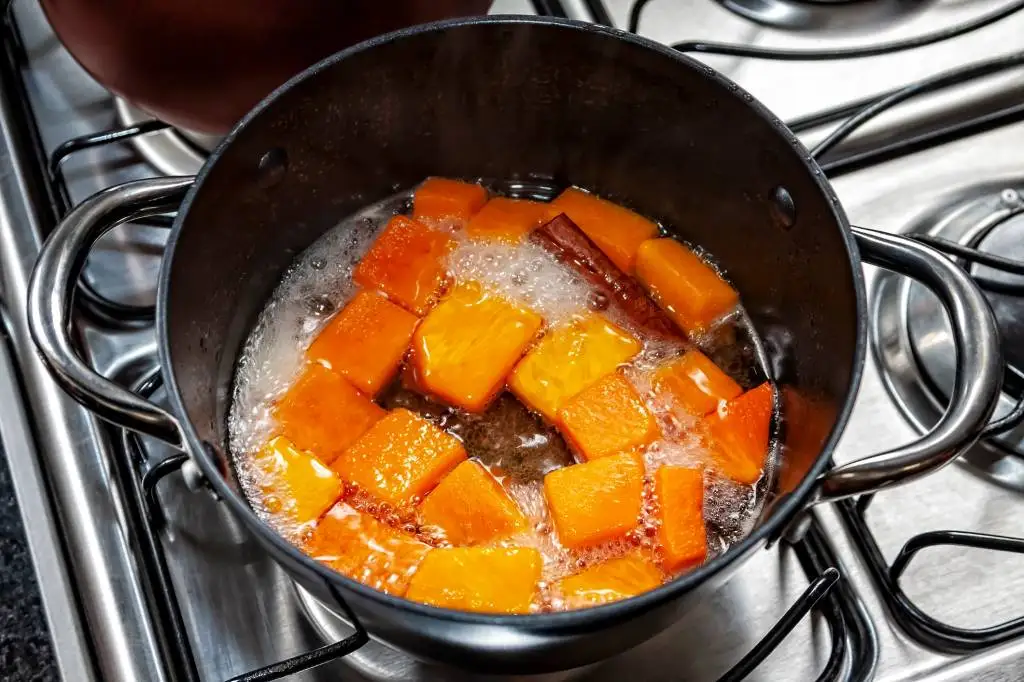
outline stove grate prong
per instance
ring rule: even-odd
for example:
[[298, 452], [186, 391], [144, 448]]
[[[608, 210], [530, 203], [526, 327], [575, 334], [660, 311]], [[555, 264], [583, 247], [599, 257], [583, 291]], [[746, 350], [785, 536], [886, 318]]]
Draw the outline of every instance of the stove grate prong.
[[1024, 539], [1011, 537], [950, 530], [925, 532], [910, 538], [901, 549], [891, 567], [887, 562], [866, 520], [864, 513], [856, 501], [844, 500], [837, 503], [840, 517], [864, 560], [890, 614], [903, 631], [918, 642], [936, 651], [951, 654], [967, 654], [1024, 636], [1024, 616], [991, 626], [978, 628], [964, 628], [951, 625], [929, 615], [917, 606], [902, 589], [900, 582], [913, 558], [923, 549], [945, 546], [963, 547], [1024, 555]]

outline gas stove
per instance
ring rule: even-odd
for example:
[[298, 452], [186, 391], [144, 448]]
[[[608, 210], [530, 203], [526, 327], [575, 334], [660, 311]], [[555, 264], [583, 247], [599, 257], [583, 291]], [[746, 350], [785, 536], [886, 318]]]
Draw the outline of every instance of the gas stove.
[[[327, 663], [289, 678], [307, 680], [464, 680], [470, 676], [412, 660], [375, 642], [337, 661], [330, 646], [352, 632], [339, 617], [299, 590], [210, 496], [199, 490], [180, 455], [97, 422], [53, 385], [32, 349], [25, 322], [26, 282], [41, 241], [66, 209], [98, 190], [129, 179], [195, 172], [216, 140], [169, 128], [106, 92], [78, 67], [53, 36], [34, 1], [15, 0], [0, 78], [0, 274], [8, 344], [0, 344], [0, 431], [38, 578], [57, 664], [65, 680], [265, 680], [320, 660]], [[1024, 622], [1006, 623], [1024, 617], [1024, 542], [1019, 539], [1024, 503], [1023, 427], [980, 444], [950, 467], [903, 488], [815, 509], [802, 539], [760, 552], [678, 627], [615, 659], [551, 679], [618, 680], [877, 680], [1024, 680]], [[1014, 55], [1024, 33], [1024, 11], [917, 49], [855, 59], [767, 59], [713, 52], [703, 40], [771, 50], [828, 51], [886, 44], [963, 25], [1019, 3], [945, 0], [690, 0], [537, 2], [496, 0], [494, 13], [551, 13], [628, 28], [639, 6], [638, 33], [688, 50], [747, 89], [796, 129], [811, 150], [860, 107], [844, 107], [952, 69]], [[1021, 70], [1001, 70], [895, 106], [819, 157], [853, 223], [866, 227], [938, 237], [1024, 261], [1024, 133]], [[946, 320], [933, 297], [914, 283], [868, 268], [873, 353], [836, 460], [849, 461], [911, 440], [940, 416], [950, 392], [953, 349]], [[153, 330], [148, 322], [167, 221], [116, 228], [93, 253], [81, 288], [76, 326], [87, 359], [109, 377], [159, 397]], [[1012, 364], [998, 416], [1012, 416], [1023, 388], [1021, 274], [964, 263], [990, 290]]]

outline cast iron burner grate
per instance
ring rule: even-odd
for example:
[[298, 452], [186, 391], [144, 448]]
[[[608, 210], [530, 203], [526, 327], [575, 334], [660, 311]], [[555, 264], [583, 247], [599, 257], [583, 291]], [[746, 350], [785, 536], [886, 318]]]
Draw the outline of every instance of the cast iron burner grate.
[[[875, 634], [859, 600], [846, 579], [836, 569], [838, 563], [812, 512], [805, 533], [792, 547], [809, 579], [809, 587], [765, 637], [721, 679], [735, 682], [748, 676], [775, 648], [801, 619], [813, 610], [825, 617], [832, 635], [831, 653], [818, 680], [868, 680], [873, 676], [877, 652]], [[187, 455], [175, 454], [146, 469], [138, 436], [125, 432], [121, 449], [116, 447], [114, 467], [129, 493], [129, 520], [139, 539], [154, 613], [158, 615], [166, 664], [179, 679], [198, 680], [197, 668], [159, 539], [164, 520], [155, 493], [158, 483], [187, 464]], [[923, 534], [909, 541], [894, 566], [888, 570], [862, 516], [870, 497], [857, 503], [841, 502], [840, 511], [895, 616], [907, 630], [925, 644], [948, 651], [974, 650], [1019, 635], [1024, 624], [1020, 618], [989, 631], [961, 631], [934, 621], [913, 606], [899, 588], [899, 578], [913, 554], [925, 546], [948, 543], [1021, 553], [1021, 540], [952, 532]], [[15, 122], [30, 144], [55, 225], [72, 206], [61, 170], [62, 161], [78, 151], [127, 140], [167, 129], [166, 124], [151, 121], [134, 123], [66, 141], [47, 157], [19, 71], [27, 59], [7, 1], [2, 4], [5, 37], [0, 68], [23, 105]], [[846, 120], [815, 152], [820, 158], [866, 121], [908, 98], [1024, 63], [1021, 54], [964, 67], [906, 87], [790, 122], [794, 132]], [[942, 32], [898, 43], [843, 50], [786, 51], [694, 41], [673, 46], [681, 51], [783, 60], [845, 59], [888, 53], [929, 44], [974, 30], [1024, 8], [1023, 0], [982, 18]], [[896, 141], [853, 156], [826, 157], [821, 166], [832, 177], [1024, 119], [1023, 104], [911, 138]], [[278, 679], [346, 655], [366, 642], [367, 634], [354, 617], [348, 614], [357, 631], [353, 635], [310, 652], [231, 678], [240, 681]], [[153, 307], [126, 304], [104, 297], [82, 280], [76, 302], [81, 311], [110, 328], [131, 328], [152, 321]], [[558, 0], [534, 0], [539, 15], [566, 16]], [[586, 0], [598, 23], [613, 23], [601, 0]], [[989, 430], [1010, 428], [1024, 418], [1023, 405]], [[162, 381], [154, 372], [135, 387], [141, 393], [152, 393]], [[984, 255], [970, 249], [953, 255], [993, 265]], [[635, 31], [645, 0], [637, 0], [631, 13], [630, 29]], [[173, 216], [165, 215], [149, 222], [158, 226], [170, 226]], [[1019, 263], [995, 263], [1005, 269], [1024, 267]], [[949, 252], [949, 245], [931, 244]]]
[[[197, 174], [211, 151], [221, 142], [222, 136], [192, 132], [165, 124], [159, 124], [153, 132], [137, 135], [129, 139], [133, 146], [146, 161], [162, 174], [172, 176]], [[120, 97], [115, 97], [115, 114], [120, 127], [130, 129], [135, 126], [158, 124], [150, 115]]]
[[772, 28], [793, 31], [811, 31], [827, 29], [832, 31], [853, 32], [881, 28], [892, 22], [909, 17], [925, 8], [931, 3], [927, 0], [715, 0], [728, 10], [753, 22]]
[[1024, 616], [991, 626], [978, 628], [965, 628], [951, 625], [929, 615], [912, 601], [901, 586], [901, 579], [916, 555], [924, 549], [946, 546], [978, 549], [1024, 555], [1024, 539], [960, 531], [930, 531], [912, 537], [904, 544], [892, 565], [888, 564], [865, 516], [874, 496], [868, 495], [854, 500], [844, 500], [838, 503], [840, 517], [868, 567], [872, 579], [882, 596], [887, 609], [903, 631], [920, 643], [936, 651], [952, 654], [964, 654], [995, 646], [1024, 635]]

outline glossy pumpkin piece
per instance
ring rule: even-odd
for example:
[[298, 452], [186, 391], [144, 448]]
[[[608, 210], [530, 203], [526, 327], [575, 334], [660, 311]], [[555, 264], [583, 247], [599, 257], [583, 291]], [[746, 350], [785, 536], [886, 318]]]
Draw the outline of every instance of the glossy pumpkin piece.
[[372, 427], [332, 464], [332, 468], [342, 479], [355, 484], [364, 491], [396, 507], [408, 505], [432, 490], [458, 463], [466, 459], [466, 453], [460, 441], [423, 418], [405, 409], [395, 409]]
[[340, 573], [371, 587], [396, 596], [403, 595], [414, 572], [431, 548], [411, 535], [393, 528], [354, 508], [343, 502], [338, 502], [320, 521], [303, 546], [304, 551], [313, 558], [326, 564]]
[[606, 375], [565, 402], [558, 414], [558, 425], [561, 432], [580, 457], [586, 460], [592, 460], [648, 445], [661, 435], [656, 421], [630, 383], [618, 371]]
[[564, 191], [551, 204], [556, 213], [564, 213], [626, 274], [633, 274], [638, 250], [642, 243], [655, 237], [658, 232], [657, 224], [622, 206], [573, 187]]
[[762, 475], [769, 448], [774, 399], [774, 392], [770, 383], [766, 382], [724, 405], [716, 412], [705, 418], [711, 442], [713, 457], [717, 470], [723, 475], [739, 483], [752, 484]]
[[499, 482], [477, 461], [467, 460], [458, 465], [425, 499], [419, 507], [422, 521], [426, 524], [438, 527], [444, 531], [446, 539], [454, 545], [472, 545], [484, 543], [511, 535], [527, 529], [527, 521], [516, 502], [510, 498]]
[[541, 577], [542, 560], [538, 551], [531, 548], [460, 548], [438, 548], [429, 553], [413, 577], [406, 594], [408, 599], [445, 608], [467, 611], [489, 613], [524, 614], [530, 612], [530, 606], [536, 595], [538, 583]]
[[634, 453], [624, 453], [551, 471], [544, 477], [544, 492], [560, 543], [571, 549], [580, 549], [623, 537], [636, 526], [641, 509], [644, 478], [644, 467], [640, 457]]
[[656, 392], [671, 396], [673, 402], [689, 413], [698, 416], [703, 416], [717, 409], [720, 403], [738, 397], [742, 392], [742, 388], [700, 351], [692, 349], [679, 358], [660, 368], [655, 373], [653, 383]]
[[436, 230], [406, 216], [393, 217], [354, 270], [352, 280], [363, 288], [381, 291], [391, 300], [419, 316], [426, 314], [440, 294], [446, 282], [444, 260], [455, 242], [444, 231]]
[[664, 577], [656, 565], [635, 551], [625, 556], [608, 560], [558, 581], [555, 586], [555, 591], [563, 601], [565, 607], [573, 609], [595, 606], [625, 599], [653, 589], [662, 584]]
[[357, 293], [320, 333], [307, 351], [307, 358], [323, 363], [342, 376], [366, 395], [373, 397], [395, 377], [410, 343], [418, 318], [376, 292], [363, 290]]
[[342, 496], [343, 488], [342, 483], [334, 473], [309, 452], [302, 451], [285, 437], [275, 437], [266, 444], [256, 456], [254, 462], [259, 475], [258, 484], [261, 490], [263, 502], [270, 513], [283, 516], [296, 526], [306, 526], [313, 523], [322, 515]]
[[459, 285], [444, 298], [420, 324], [414, 335], [410, 363], [414, 371], [414, 384], [445, 402], [472, 412], [482, 412], [504, 387], [506, 378], [537, 335], [543, 321], [540, 316], [484, 289], [477, 283], [470, 282]]
[[385, 411], [360, 392], [339, 375], [319, 363], [312, 362], [306, 364], [299, 377], [273, 409], [278, 433], [287, 437], [301, 449], [311, 451], [323, 462], [329, 465], [376, 422], [385, 416]]
[[438, 220], [447, 219], [461, 221], [468, 220], [484, 206], [487, 201], [487, 190], [480, 185], [445, 178], [431, 177], [424, 182], [414, 191], [413, 202], [413, 217], [417, 219]]
[[707, 552], [706, 532], [703, 513], [704, 493], [703, 470], [676, 466], [663, 466], [655, 473], [655, 490], [659, 507], [659, 519], [658, 538], [662, 551], [662, 564], [666, 571], [675, 572], [701, 564], [705, 560]]
[[551, 216], [552, 208], [550, 204], [528, 200], [496, 197], [486, 203], [469, 221], [466, 227], [466, 232], [469, 237], [477, 239], [492, 239], [510, 242], [518, 242], [531, 231], [548, 220]]
[[559, 410], [565, 402], [630, 359], [640, 351], [641, 345], [637, 339], [599, 314], [594, 313], [549, 331], [518, 364], [509, 379], [508, 385], [511, 391], [528, 406], [552, 422], [556, 421]]
[[738, 293], [710, 266], [677, 240], [669, 238], [659, 238], [643, 242], [637, 251], [636, 266], [636, 276], [647, 289], [655, 300], [687, 334], [695, 334], [707, 329], [718, 319], [733, 310], [739, 303]]

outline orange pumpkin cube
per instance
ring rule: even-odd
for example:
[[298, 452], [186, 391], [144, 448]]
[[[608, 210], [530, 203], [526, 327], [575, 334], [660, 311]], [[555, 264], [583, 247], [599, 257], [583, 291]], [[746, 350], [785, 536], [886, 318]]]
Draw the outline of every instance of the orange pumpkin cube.
[[658, 530], [658, 538], [663, 552], [662, 561], [665, 571], [674, 572], [704, 563], [707, 552], [706, 533], [703, 514], [704, 484], [702, 470], [675, 466], [663, 466], [655, 473], [655, 489], [659, 504], [660, 526]]
[[409, 344], [418, 319], [413, 315], [375, 292], [363, 290], [356, 294], [342, 310], [320, 333], [307, 351], [307, 358], [321, 362], [340, 374], [359, 390], [372, 397], [394, 379]]
[[264, 446], [254, 459], [259, 477], [257, 483], [261, 490], [263, 502], [268, 512], [275, 515], [282, 515], [298, 527], [313, 523], [339, 499], [343, 491], [342, 483], [333, 472], [321, 463], [315, 456], [299, 449], [285, 437], [275, 437]]
[[544, 477], [544, 491], [560, 543], [571, 549], [578, 549], [621, 538], [636, 527], [641, 509], [644, 480], [644, 465], [638, 454], [624, 453], [554, 470]]
[[413, 216], [418, 219], [430, 219], [437, 220], [444, 219], [467, 220], [483, 207], [487, 201], [487, 191], [481, 185], [443, 178], [431, 177], [424, 182], [414, 191], [413, 202]]
[[470, 238], [486, 238], [512, 242], [518, 242], [528, 233], [551, 217], [550, 212], [552, 210], [550, 204], [527, 200], [497, 197], [487, 202], [469, 221], [465, 230]]
[[509, 388], [524, 403], [551, 421], [556, 421], [558, 411], [564, 402], [629, 360], [641, 350], [641, 344], [634, 337], [599, 314], [590, 314], [547, 333], [540, 341], [517, 365], [508, 382]]
[[558, 581], [556, 588], [568, 608], [583, 608], [613, 602], [637, 595], [660, 586], [663, 581], [662, 572], [651, 562], [634, 552], [622, 557], [609, 560], [586, 569], [581, 572]]
[[411, 580], [406, 595], [408, 599], [444, 608], [485, 613], [524, 614], [529, 612], [541, 576], [542, 560], [538, 551], [531, 548], [459, 548], [437, 548], [428, 554]]
[[421, 516], [424, 523], [441, 528], [445, 533], [448, 541], [455, 545], [475, 545], [511, 535], [527, 528], [527, 521], [516, 502], [511, 499], [497, 480], [479, 462], [468, 460], [458, 465], [449, 475], [445, 477], [420, 505]]
[[647, 445], [659, 437], [660, 432], [655, 419], [628, 381], [618, 371], [606, 375], [565, 402], [558, 414], [558, 425], [563, 435], [579, 455], [586, 460], [593, 460]]
[[774, 393], [770, 383], [766, 382], [756, 388], [750, 390], [719, 408], [719, 410], [705, 418], [711, 441], [713, 457], [719, 473], [739, 483], [752, 484], [759, 479], [763, 471], [768, 451], [774, 399]]
[[363, 490], [396, 507], [412, 503], [435, 487], [445, 475], [466, 458], [466, 452], [459, 440], [413, 412], [401, 408], [392, 411], [374, 425], [332, 464], [332, 469], [343, 479], [357, 485]]
[[734, 399], [742, 393], [742, 388], [712, 362], [709, 358], [696, 349], [688, 351], [678, 359], [658, 369], [655, 373], [653, 384], [655, 391], [670, 395], [675, 402], [688, 412], [697, 416], [703, 416], [717, 409], [720, 402]]
[[297, 445], [300, 449], [312, 451], [324, 464], [330, 464], [375, 423], [384, 416], [385, 412], [340, 376], [319, 363], [306, 364], [299, 378], [273, 408], [273, 413], [278, 425], [278, 431]]
[[368, 586], [396, 596], [404, 594], [412, 575], [431, 547], [411, 536], [378, 521], [367, 514], [358, 511], [340, 501], [322, 519], [303, 546], [304, 551], [313, 558], [326, 564], [336, 571]]
[[415, 373], [415, 383], [443, 401], [473, 412], [483, 411], [504, 386], [505, 379], [535, 337], [542, 324], [540, 316], [484, 289], [474, 281], [456, 286], [420, 324], [413, 337], [411, 364]]
[[657, 224], [626, 208], [576, 188], [568, 188], [552, 202], [553, 214], [565, 213], [625, 274], [633, 274], [638, 250], [642, 243], [655, 237], [658, 232]]
[[417, 315], [426, 314], [440, 293], [446, 282], [445, 259], [454, 244], [454, 240], [442, 231], [435, 230], [405, 216], [394, 216], [354, 270], [352, 278], [355, 283], [367, 289], [375, 289], [381, 291], [391, 300]]
[[636, 276], [656, 301], [682, 330], [689, 334], [695, 334], [707, 329], [716, 320], [735, 308], [739, 301], [738, 293], [710, 266], [677, 240], [669, 238], [647, 240], [640, 245], [636, 260]]

